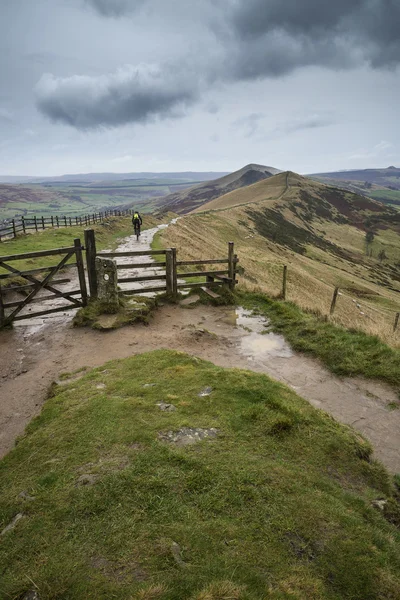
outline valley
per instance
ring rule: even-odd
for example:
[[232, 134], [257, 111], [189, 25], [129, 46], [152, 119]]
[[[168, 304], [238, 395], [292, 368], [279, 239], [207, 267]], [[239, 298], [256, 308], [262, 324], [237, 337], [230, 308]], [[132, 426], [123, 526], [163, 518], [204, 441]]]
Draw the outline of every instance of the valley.
[[109, 209], [135, 208], [147, 213], [158, 210], [164, 197], [203, 181], [203, 177], [217, 176], [221, 174], [201, 173], [157, 174], [130, 174], [126, 174], [126, 178], [113, 176], [109, 174], [52, 178], [44, 179], [39, 182], [31, 181], [20, 183], [6, 183], [0, 177], [0, 222], [21, 216], [28, 217], [54, 215], [72, 217], [95, 213]]

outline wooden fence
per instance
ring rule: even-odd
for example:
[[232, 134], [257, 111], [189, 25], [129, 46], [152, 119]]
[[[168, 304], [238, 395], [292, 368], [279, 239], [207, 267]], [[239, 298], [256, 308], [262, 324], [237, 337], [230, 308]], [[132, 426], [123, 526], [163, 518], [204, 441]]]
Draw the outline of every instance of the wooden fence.
[[[175, 298], [181, 289], [191, 289], [200, 288], [210, 295], [215, 296], [213, 289], [224, 285], [233, 290], [237, 282], [236, 280], [238, 259], [234, 252], [234, 242], [229, 242], [228, 247], [228, 253], [226, 257], [218, 259], [185, 261], [177, 261], [177, 248], [171, 248], [164, 250], [155, 250], [112, 252], [96, 252], [95, 236], [93, 230], [85, 230], [85, 242], [88, 278], [91, 299], [97, 297], [97, 278], [95, 264], [96, 256], [101, 257], [112, 258], [116, 260], [130, 257], [134, 260], [141, 257], [157, 257], [157, 261], [145, 262], [117, 263], [118, 277], [118, 284], [136, 284], [136, 287], [119, 290], [121, 295], [132, 295], [148, 293], [165, 293]], [[156, 273], [131, 276], [124, 276], [123, 271], [133, 269], [154, 269]], [[179, 268], [191, 266], [202, 269], [191, 272], [183, 271]], [[191, 283], [182, 281], [191, 278], [204, 278], [204, 281]], [[209, 265], [227, 265], [216, 270], [209, 270]], [[142, 285], [147, 282], [153, 282], [149, 288]]]
[[[87, 302], [87, 293], [82, 252], [83, 248], [79, 239], [74, 239], [74, 246], [43, 251], [39, 251], [21, 254], [5, 256], [0, 256], [0, 268], [6, 272], [0, 274], [0, 328], [8, 325], [14, 321], [45, 315], [86, 306]], [[55, 280], [55, 275], [67, 267], [77, 267], [77, 289], [65, 291], [56, 286], [69, 282], [69, 279], [61, 279]], [[25, 270], [11, 264], [23, 260], [32, 260], [44, 257], [52, 257], [57, 256], [58, 262], [54, 265]], [[22, 284], [18, 284], [9, 289], [15, 294], [22, 294], [23, 298], [11, 301], [5, 301], [2, 289], [3, 280], [6, 285], [8, 279], [17, 277], [26, 281]], [[24, 311], [31, 303], [39, 303], [39, 307], [36, 311], [29, 308], [29, 312]], [[49, 295], [42, 295], [48, 291]], [[59, 304], [60, 299], [64, 304]], [[74, 262], [70, 262], [72, 258]]]
[[12, 219], [8, 222], [3, 222], [0, 226], [0, 242], [5, 239], [14, 238], [21, 234], [26, 234], [27, 232], [43, 230], [49, 228], [69, 227], [81, 225], [86, 227], [94, 224], [103, 222], [107, 218], [111, 216], [124, 216], [132, 213], [133, 209], [126, 209], [124, 210], [107, 210], [102, 212], [89, 214], [82, 216], [69, 217], [65, 216], [52, 216], [46, 217], [42, 216], [26, 217], [22, 216], [18, 219]]

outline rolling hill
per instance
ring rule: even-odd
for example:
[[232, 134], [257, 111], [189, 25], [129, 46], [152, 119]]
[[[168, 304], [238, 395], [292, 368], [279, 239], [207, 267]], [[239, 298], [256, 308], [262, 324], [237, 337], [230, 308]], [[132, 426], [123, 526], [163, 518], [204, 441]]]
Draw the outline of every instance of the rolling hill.
[[384, 169], [372, 169], [348, 171], [342, 171], [310, 175], [313, 179], [330, 185], [334, 185], [360, 194], [369, 196], [382, 202], [388, 204], [395, 206], [400, 206], [400, 168], [391, 166]]
[[162, 200], [162, 207], [168, 210], [180, 214], [189, 212], [199, 207], [205, 203], [220, 197], [230, 192], [241, 188], [245, 188], [257, 182], [262, 181], [280, 173], [278, 169], [271, 167], [254, 164], [249, 164], [241, 169], [218, 179], [204, 183], [170, 195]]
[[[400, 212], [364, 196], [323, 184], [291, 172], [281, 173], [247, 187], [233, 191], [209, 202], [185, 217], [162, 233], [165, 246], [177, 247], [183, 260], [224, 254], [228, 239], [235, 241], [243, 272], [240, 281], [250, 289], [260, 289], [274, 296], [280, 293], [282, 282], [282, 266], [289, 265], [289, 298], [304, 308], [324, 315], [328, 314], [334, 287], [339, 286], [341, 294], [334, 317], [338, 323], [348, 327], [356, 327], [371, 333], [376, 333], [390, 343], [398, 346], [399, 340], [393, 332], [394, 314], [400, 310]], [[372, 234], [372, 242], [366, 243], [366, 232]]]
[[122, 173], [104, 172], [102, 173], [70, 174], [49, 177], [31, 176], [14, 176], [0, 175], [0, 183], [11, 183], [15, 184], [22, 183], [34, 183], [49, 184], [60, 183], [64, 184], [79, 183], [91, 184], [97, 182], [111, 182], [116, 181], [150, 179], [150, 180], [159, 179], [176, 179], [190, 182], [207, 181], [221, 177], [228, 174], [225, 172], [151, 172], [134, 172]]

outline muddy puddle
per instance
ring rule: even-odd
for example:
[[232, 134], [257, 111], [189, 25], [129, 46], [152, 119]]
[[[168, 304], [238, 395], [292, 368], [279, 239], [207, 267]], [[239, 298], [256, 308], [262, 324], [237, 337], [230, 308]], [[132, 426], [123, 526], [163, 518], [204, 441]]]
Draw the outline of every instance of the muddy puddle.
[[234, 325], [244, 331], [239, 343], [239, 351], [250, 360], [258, 361], [262, 361], [272, 357], [290, 358], [294, 354], [283, 336], [274, 333], [270, 330], [268, 320], [260, 316], [254, 315], [250, 311], [238, 306], [230, 318]]

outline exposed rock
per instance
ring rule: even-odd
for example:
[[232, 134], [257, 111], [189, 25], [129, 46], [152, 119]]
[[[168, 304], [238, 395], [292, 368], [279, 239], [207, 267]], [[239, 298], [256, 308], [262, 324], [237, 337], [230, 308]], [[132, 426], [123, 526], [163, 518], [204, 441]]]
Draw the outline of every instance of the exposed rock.
[[34, 590], [31, 590], [26, 592], [21, 596], [20, 596], [18, 600], [40, 600], [39, 597], [38, 593]]
[[198, 396], [201, 397], [209, 396], [212, 392], [214, 390], [210, 387], [207, 387], [205, 388], [199, 392]]
[[107, 330], [111, 330], [117, 328], [119, 322], [119, 318], [118, 314], [105, 314], [97, 316], [94, 326], [95, 329], [106, 331]]
[[105, 389], [106, 387], [107, 386], [103, 383], [100, 383], [96, 385], [96, 389], [99, 390]]
[[190, 296], [181, 301], [180, 304], [182, 306], [188, 306], [192, 305], [196, 303], [200, 300], [200, 297], [197, 295], [193, 295], [191, 296]]
[[35, 500], [35, 497], [30, 495], [29, 495], [27, 491], [23, 491], [17, 496], [20, 498], [24, 500], [31, 501]]
[[154, 387], [158, 384], [155, 383], [146, 383], [148, 384], [144, 384], [143, 387], [143, 388], [147, 388]]
[[199, 428], [184, 427], [176, 431], [159, 432], [158, 437], [161, 441], [172, 443], [179, 447], [183, 446], [192, 445], [205, 439], [213, 439], [217, 437], [219, 430], [214, 428], [207, 429]]
[[377, 500], [372, 501], [372, 506], [382, 511], [383, 511], [387, 503], [387, 500], [381, 499]]
[[82, 486], [93, 485], [96, 481], [98, 478], [98, 476], [93, 474], [82, 474], [78, 479], [76, 485], [78, 486]]
[[24, 515], [22, 513], [18, 513], [10, 523], [1, 531], [0, 536], [2, 536], [6, 534], [8, 532], [14, 529], [18, 522], [22, 519]]
[[173, 412], [177, 410], [175, 406], [171, 404], [162, 402], [160, 402], [156, 404], [160, 409], [161, 411], [168, 412]]
[[116, 261], [110, 258], [96, 256], [95, 262], [98, 286], [98, 298], [104, 303], [108, 305], [110, 312], [113, 311], [117, 312], [119, 308], [118, 287], [118, 278]]
[[183, 560], [181, 554], [181, 549], [179, 545], [175, 542], [172, 542], [171, 547], [171, 551], [174, 559], [179, 566], [184, 567], [186, 566], [186, 564]]

